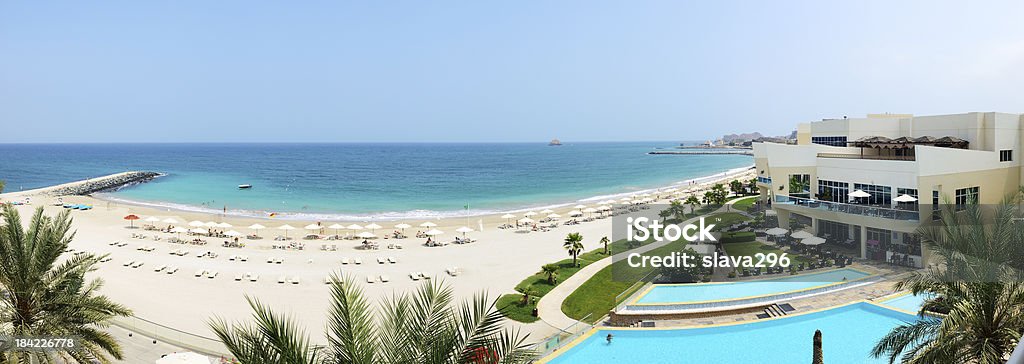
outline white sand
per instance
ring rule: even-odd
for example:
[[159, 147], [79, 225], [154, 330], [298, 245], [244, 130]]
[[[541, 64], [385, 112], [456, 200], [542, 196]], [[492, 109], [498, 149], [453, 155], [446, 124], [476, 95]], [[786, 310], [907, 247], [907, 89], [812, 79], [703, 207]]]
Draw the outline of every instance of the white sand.
[[[75, 236], [71, 248], [110, 255], [114, 260], [103, 264], [95, 274], [107, 282], [101, 292], [133, 309], [136, 316], [187, 332], [213, 337], [205, 322], [215, 315], [232, 320], [247, 318], [251, 312], [243, 296], [248, 295], [295, 316], [308, 329], [315, 342], [321, 341], [329, 300], [324, 278], [331, 272], [339, 272], [356, 278], [371, 300], [397, 292], [408, 292], [421, 283], [410, 280], [408, 273], [421, 271], [451, 284], [460, 300], [486, 290], [492, 299], [506, 293], [514, 293], [513, 287], [526, 277], [538, 271], [541, 265], [569, 257], [561, 244], [566, 233], [581, 232], [587, 250], [598, 248], [601, 236], [611, 236], [611, 218], [570, 226], [561, 226], [549, 232], [517, 233], [496, 228], [504, 219], [494, 216], [433, 220], [445, 233], [440, 239], [449, 241], [459, 234], [453, 230], [465, 224], [477, 230], [479, 220], [483, 219], [485, 230], [467, 234], [477, 243], [439, 247], [424, 247], [425, 239], [381, 240], [380, 250], [356, 250], [360, 240], [300, 240], [309, 221], [300, 221], [226, 217], [121, 204], [79, 196], [66, 196], [64, 202], [93, 204], [94, 210], [73, 212]], [[286, 223], [296, 227], [289, 235], [306, 244], [305, 251], [270, 249], [276, 242], [269, 238], [282, 232], [274, 229], [262, 230], [263, 240], [245, 240], [246, 248], [225, 248], [220, 246], [223, 239], [209, 238], [206, 246], [171, 244], [166, 239], [176, 235], [128, 228], [128, 222], [122, 219], [126, 214], [175, 218], [181, 226], [192, 220], [227, 222], [234, 225], [232, 229], [248, 234], [250, 224], [259, 223], [270, 228]], [[0, 195], [5, 200], [19, 200], [31, 194], [33, 205], [17, 207], [26, 222], [36, 206], [45, 206], [47, 213], [54, 214], [65, 209], [48, 205], [57, 199], [39, 194], [42, 189]], [[523, 326], [535, 341], [554, 330], [539, 323]], [[194, 273], [200, 269], [214, 269], [220, 273], [216, 278], [195, 278]], [[234, 276], [246, 272], [259, 274], [259, 282], [235, 281]], [[164, 264], [180, 267], [174, 275], [154, 272], [154, 268]], [[751, 179], [753, 171], [744, 171], [718, 180]], [[162, 236], [162, 241], [133, 239], [131, 233]], [[281, 275], [301, 278], [301, 284], [276, 283]], [[451, 278], [444, 272], [447, 267], [459, 267], [463, 274]], [[342, 257], [362, 259], [363, 265], [340, 264]], [[396, 257], [398, 264], [377, 264], [377, 257]], [[146, 262], [144, 266], [135, 269], [121, 265], [130, 260]], [[217, 253], [217, 258], [197, 258], [196, 253], [207, 250]], [[228, 261], [228, 255], [248, 255], [248, 262]], [[319, 244], [338, 244], [338, 251], [320, 251]], [[168, 254], [174, 249], [188, 249], [190, 254], [183, 257]], [[283, 257], [283, 264], [266, 264], [267, 257]], [[413, 226], [406, 234], [414, 235], [421, 221], [405, 221]], [[377, 234], [391, 231], [397, 222], [378, 223], [386, 227]], [[386, 249], [387, 244], [398, 242], [405, 247], [400, 250]], [[146, 252], [135, 250], [141, 246], [154, 246], [156, 251]], [[126, 247], [108, 246], [111, 241], [128, 242]], [[377, 276], [377, 283], [366, 284], [366, 276]], [[391, 282], [380, 283], [379, 275], [389, 275]], [[555, 211], [565, 216], [570, 207]]]

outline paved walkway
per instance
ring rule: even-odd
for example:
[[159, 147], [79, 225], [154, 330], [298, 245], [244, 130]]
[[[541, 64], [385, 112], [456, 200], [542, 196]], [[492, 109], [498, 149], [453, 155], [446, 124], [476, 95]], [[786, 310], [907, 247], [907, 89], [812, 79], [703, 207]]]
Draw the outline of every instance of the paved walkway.
[[[611, 265], [616, 256], [621, 257], [624, 252], [611, 257], [605, 258], [590, 264], [556, 286], [548, 293], [541, 298], [537, 305], [539, 317], [542, 321], [559, 330], [566, 331], [576, 324], [589, 325], [569, 317], [562, 312], [561, 307], [564, 300], [584, 283], [601, 270]], [[700, 217], [723, 212], [742, 212], [733, 210], [729, 206], [739, 199], [733, 199], [715, 211], [694, 217], [681, 223], [686, 224], [698, 221]], [[669, 241], [651, 243], [631, 250], [628, 253], [643, 253], [661, 247], [670, 243]]]

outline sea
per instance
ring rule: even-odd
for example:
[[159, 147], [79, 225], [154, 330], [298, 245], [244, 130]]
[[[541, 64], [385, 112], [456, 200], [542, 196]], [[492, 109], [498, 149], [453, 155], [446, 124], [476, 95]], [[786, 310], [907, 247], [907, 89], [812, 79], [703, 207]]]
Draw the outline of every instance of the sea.
[[[648, 155], [650, 151], [675, 147], [679, 142], [586, 142], [549, 146], [545, 143], [367, 143], [317, 144], [0, 144], [0, 180], [5, 180], [7, 192], [43, 187], [131, 170], [162, 172], [163, 176], [145, 183], [98, 195], [103, 199], [179, 210], [219, 212], [243, 216], [264, 217], [274, 214], [281, 218], [329, 220], [387, 220], [467, 216], [586, 203], [677, 184], [684, 185], [695, 179], [751, 167], [753, 157], [741, 155]], [[252, 189], [238, 189], [239, 184], [252, 184]]]

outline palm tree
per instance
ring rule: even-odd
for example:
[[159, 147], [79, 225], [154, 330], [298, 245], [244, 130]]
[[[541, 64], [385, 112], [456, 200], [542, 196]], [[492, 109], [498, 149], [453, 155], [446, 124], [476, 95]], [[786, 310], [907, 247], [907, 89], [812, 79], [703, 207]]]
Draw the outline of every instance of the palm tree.
[[610, 239], [606, 236], [604, 236], [600, 239], [599, 243], [603, 244], [604, 250], [604, 254], [607, 255], [609, 254], [608, 245], [610, 243]]
[[347, 363], [361, 364], [388, 363], [524, 363], [532, 359], [534, 353], [526, 347], [525, 336], [502, 326], [504, 318], [485, 295], [478, 295], [457, 307], [452, 307], [453, 294], [451, 289], [442, 282], [425, 282], [412, 294], [403, 294], [383, 301], [378, 312], [374, 311], [364, 298], [362, 291], [351, 279], [333, 279], [331, 290], [331, 306], [327, 321], [327, 346], [314, 349], [292, 318], [275, 314], [268, 308], [251, 299], [249, 304], [253, 307], [255, 324], [238, 323], [230, 324], [221, 319], [213, 319], [209, 325], [242, 364], [293, 364], [320, 363], [324, 364]]
[[[1024, 226], [1020, 223], [1021, 212], [1016, 204], [1020, 201], [1018, 195], [995, 207], [993, 211], [983, 211], [978, 205], [970, 204], [958, 212], [955, 205], [946, 203], [937, 225], [918, 228], [924, 245], [943, 261], [941, 265], [913, 272], [897, 283], [896, 290], [908, 289], [915, 294], [932, 294], [922, 307], [918, 321], [896, 327], [876, 344], [872, 352], [877, 357], [888, 356], [890, 363], [1001, 363], [1009, 355], [1024, 326], [1024, 277], [1020, 270], [1024, 263], [1018, 244], [1024, 237]], [[925, 316], [928, 311], [943, 313], [941, 317]]]
[[0, 193], [3, 193], [3, 191], [5, 187], [5, 182], [4, 180], [0, 180]]
[[744, 190], [744, 184], [738, 180], [735, 179], [730, 182], [729, 183], [730, 189], [734, 194], [738, 195], [743, 194]]
[[687, 197], [687, 198], [684, 202], [685, 204], [690, 205], [691, 209], [691, 213], [694, 213], [696, 207], [701, 205], [701, 202], [699, 198], [694, 195], [691, 195]]
[[72, 222], [67, 211], [54, 217], [44, 216], [42, 208], [36, 209], [26, 231], [18, 212], [8, 204], [2, 210], [2, 222], [0, 230], [0, 286], [6, 292], [0, 300], [0, 336], [72, 336], [78, 338], [76, 350], [53, 353], [29, 352], [14, 352], [0, 353], [0, 362], [31, 363], [51, 363], [55, 353], [70, 363], [93, 363], [93, 359], [103, 363], [111, 363], [111, 358], [122, 359], [121, 348], [115, 339], [103, 330], [115, 316], [131, 316], [130, 310], [97, 293], [104, 283], [99, 279], [86, 280], [85, 274], [93, 271], [103, 257], [87, 253], [60, 259], [75, 235], [69, 231]]
[[577, 266], [577, 259], [579, 254], [583, 251], [584, 247], [582, 243], [583, 237], [578, 232], [574, 232], [567, 235], [564, 241], [563, 246], [568, 252], [573, 259], [573, 267]]
[[552, 285], [556, 284], [555, 279], [557, 275], [558, 266], [554, 264], [547, 264], [542, 266], [542, 272], [546, 274], [548, 283]]

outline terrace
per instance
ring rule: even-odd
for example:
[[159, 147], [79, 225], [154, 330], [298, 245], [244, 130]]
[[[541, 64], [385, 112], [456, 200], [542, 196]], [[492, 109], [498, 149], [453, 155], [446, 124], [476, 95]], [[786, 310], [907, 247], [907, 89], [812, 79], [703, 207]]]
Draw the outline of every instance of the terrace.
[[776, 195], [775, 204], [782, 204], [791, 205], [833, 212], [837, 212], [888, 219], [906, 221], [919, 221], [919, 212], [915, 210], [898, 209], [879, 206], [854, 203], [844, 203], [824, 201], [807, 198], [795, 197], [783, 195]]
[[892, 139], [881, 136], [869, 136], [847, 143], [851, 147], [861, 148], [859, 153], [818, 153], [817, 157], [824, 158], [860, 159], [904, 161], [916, 161], [915, 146], [921, 145], [960, 149], [968, 149], [969, 142], [959, 138], [949, 136], [938, 138], [924, 136], [916, 138], [903, 137]]

